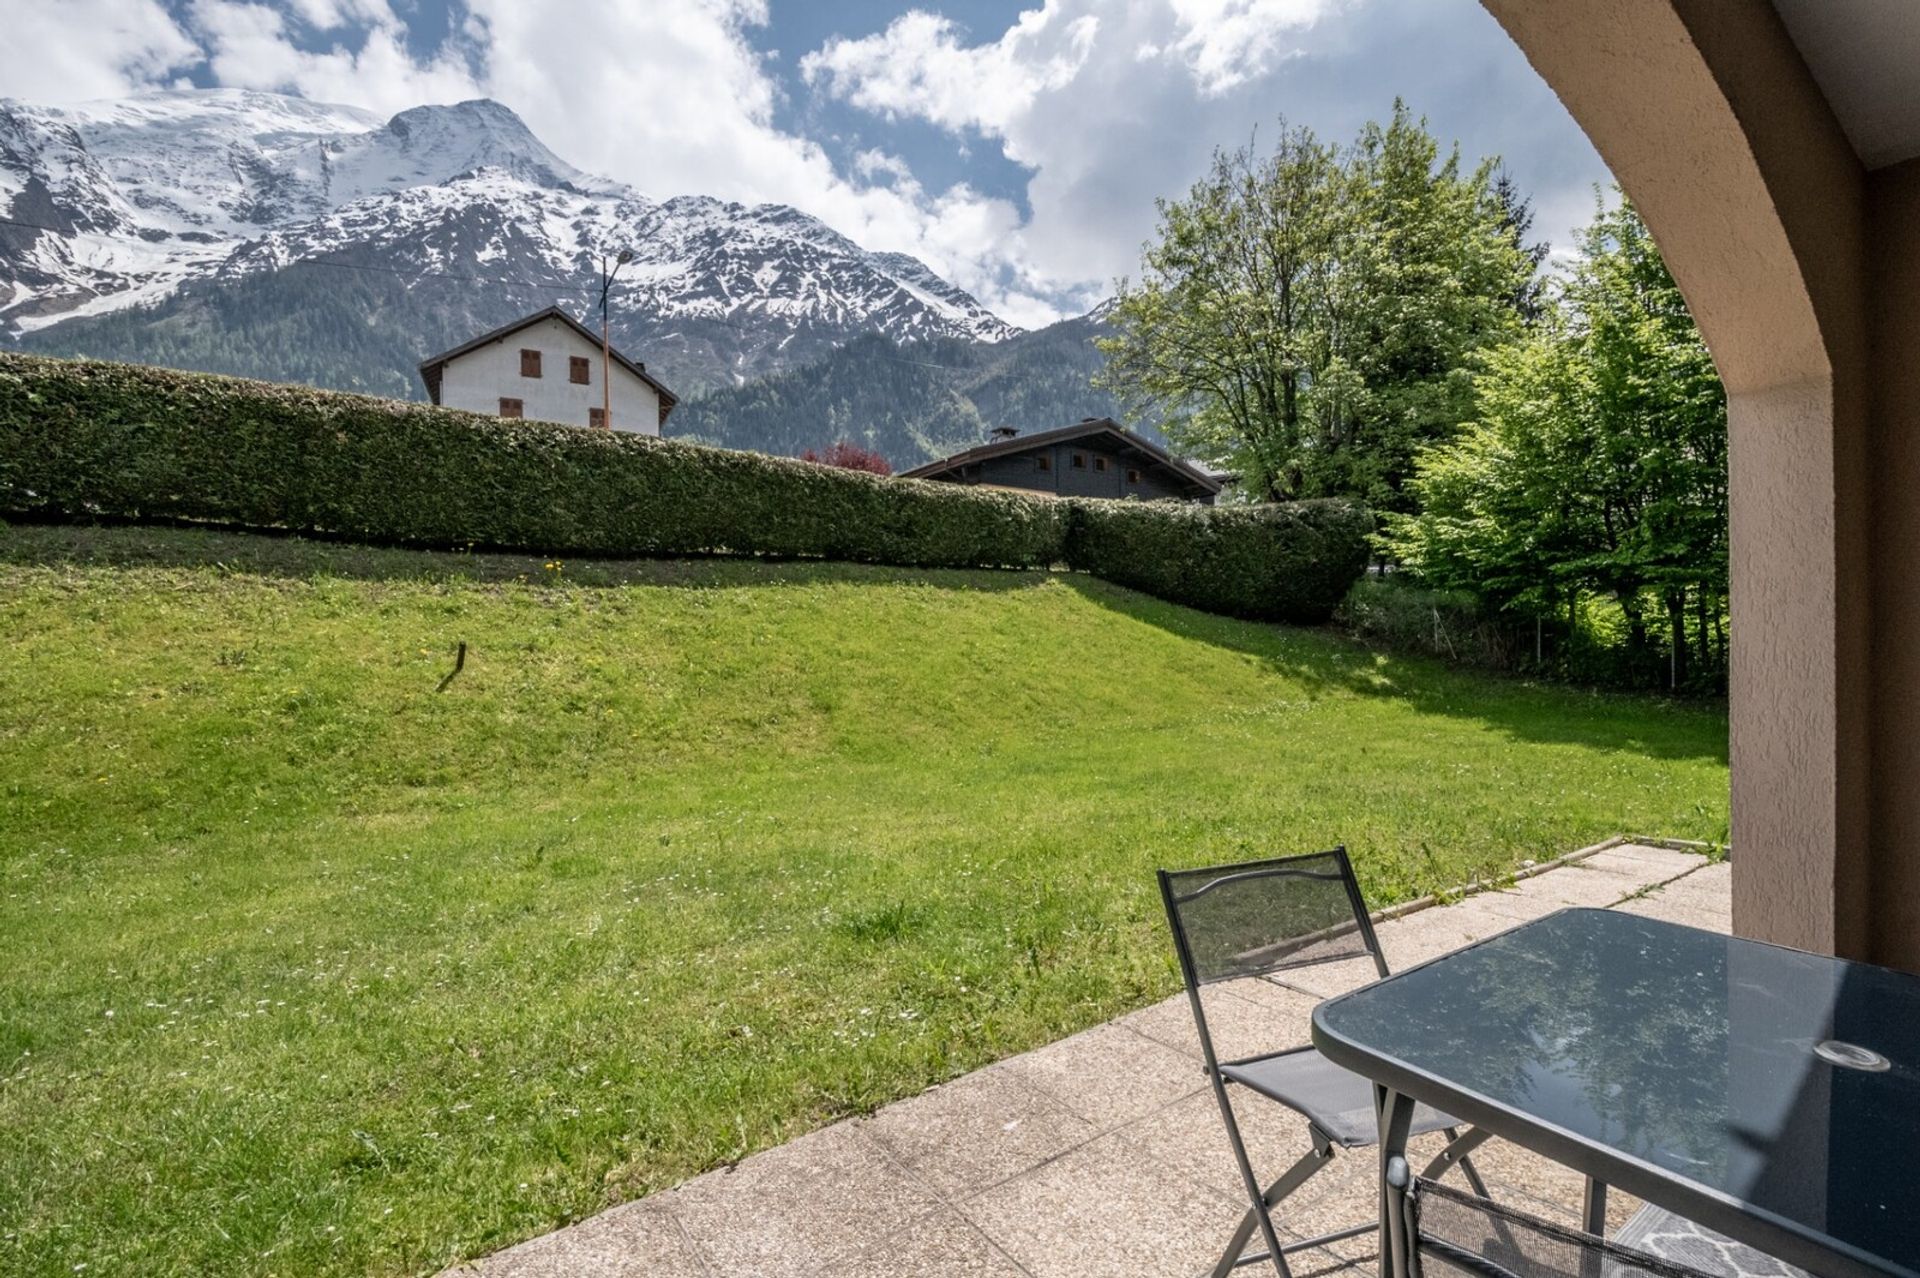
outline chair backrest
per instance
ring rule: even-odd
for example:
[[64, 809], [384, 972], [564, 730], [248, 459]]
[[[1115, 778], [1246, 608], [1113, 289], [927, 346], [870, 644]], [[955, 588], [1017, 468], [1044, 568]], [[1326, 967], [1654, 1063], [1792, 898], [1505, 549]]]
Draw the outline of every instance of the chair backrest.
[[1612, 1243], [1587, 1233], [1511, 1209], [1417, 1176], [1407, 1198], [1408, 1236], [1413, 1244], [1417, 1278], [1715, 1278], [1709, 1274]]
[[1368, 954], [1382, 977], [1389, 974], [1344, 846], [1326, 852], [1198, 869], [1159, 872], [1160, 885], [1183, 974], [1191, 992], [1201, 985]]

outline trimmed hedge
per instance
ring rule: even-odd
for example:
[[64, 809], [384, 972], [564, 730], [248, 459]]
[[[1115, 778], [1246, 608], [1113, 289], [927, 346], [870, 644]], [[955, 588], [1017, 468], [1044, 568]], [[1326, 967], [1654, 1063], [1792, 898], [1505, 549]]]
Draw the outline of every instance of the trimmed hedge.
[[619, 433], [499, 419], [412, 403], [140, 366], [0, 355], [0, 509], [180, 518], [320, 532], [400, 544], [644, 556], [713, 553], [825, 558], [916, 566], [1045, 566], [1061, 560], [1068, 514], [1050, 503], [934, 485], [909, 485], [823, 466]]
[[1366, 567], [1373, 521], [1366, 508], [1337, 499], [1269, 505], [1211, 507], [1165, 503], [1077, 501], [1069, 538], [1067, 559], [1075, 567], [1124, 586], [1210, 612], [1250, 618], [1322, 624]]
[[495, 418], [420, 404], [134, 365], [0, 353], [0, 512], [68, 517], [171, 518], [328, 534], [392, 544], [634, 556], [731, 554], [941, 567], [1041, 567], [1064, 563], [1193, 607], [1252, 617], [1323, 622], [1364, 565], [1370, 520], [1363, 509], [1336, 503], [1234, 508], [1058, 500], [956, 485], [885, 478], [791, 460], [630, 435]]

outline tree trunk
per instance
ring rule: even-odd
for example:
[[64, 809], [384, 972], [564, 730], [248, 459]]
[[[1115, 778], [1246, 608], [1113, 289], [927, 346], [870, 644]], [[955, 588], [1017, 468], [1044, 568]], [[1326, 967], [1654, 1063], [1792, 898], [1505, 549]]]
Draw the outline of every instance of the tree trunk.
[[1670, 687], [1676, 690], [1689, 679], [1689, 650], [1686, 629], [1686, 593], [1684, 588], [1669, 588], [1665, 593], [1670, 631]]
[[1708, 591], [1703, 584], [1695, 589], [1696, 623], [1698, 632], [1699, 668], [1704, 672], [1713, 670], [1713, 657], [1711, 649], [1708, 622]]
[[1629, 648], [1637, 653], [1643, 653], [1649, 643], [1643, 602], [1636, 587], [1631, 589], [1623, 588], [1615, 592], [1628, 623]]

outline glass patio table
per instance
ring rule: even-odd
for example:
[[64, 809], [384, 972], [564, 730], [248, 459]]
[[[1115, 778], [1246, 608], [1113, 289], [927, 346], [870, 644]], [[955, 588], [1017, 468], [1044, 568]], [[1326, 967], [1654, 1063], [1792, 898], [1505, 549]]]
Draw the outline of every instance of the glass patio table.
[[1920, 1278], [1920, 977], [1607, 910], [1570, 908], [1319, 1005], [1313, 1016], [1312, 1042], [1326, 1057], [1375, 1082], [1382, 1123], [1382, 1272], [1407, 1273], [1402, 1201], [1406, 1120], [1415, 1102], [1427, 1104], [1586, 1175], [1588, 1229], [1598, 1233], [1608, 1184], [1825, 1278], [1892, 1274]]

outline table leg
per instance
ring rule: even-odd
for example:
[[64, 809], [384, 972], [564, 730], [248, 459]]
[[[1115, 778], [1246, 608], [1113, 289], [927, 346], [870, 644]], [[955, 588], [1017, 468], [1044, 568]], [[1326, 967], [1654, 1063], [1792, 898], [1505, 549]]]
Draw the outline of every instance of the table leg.
[[[1606, 1209], [1607, 1185], [1589, 1176], [1585, 1178], [1582, 1209], [1582, 1225], [1585, 1232], [1597, 1238], [1604, 1238], [1606, 1230]], [[1581, 1278], [1601, 1278], [1604, 1268], [1600, 1254], [1589, 1252], [1583, 1255], [1581, 1263]]]
[[1410, 1099], [1389, 1088], [1376, 1084], [1374, 1089], [1379, 1127], [1379, 1270], [1382, 1278], [1405, 1278], [1413, 1272], [1411, 1260], [1413, 1241], [1408, 1235], [1406, 1205], [1407, 1193], [1411, 1186], [1411, 1170], [1405, 1156], [1414, 1105]]
[[1606, 1230], [1607, 1185], [1590, 1176], [1585, 1179], [1582, 1212], [1583, 1230], [1596, 1237], [1604, 1238]]

